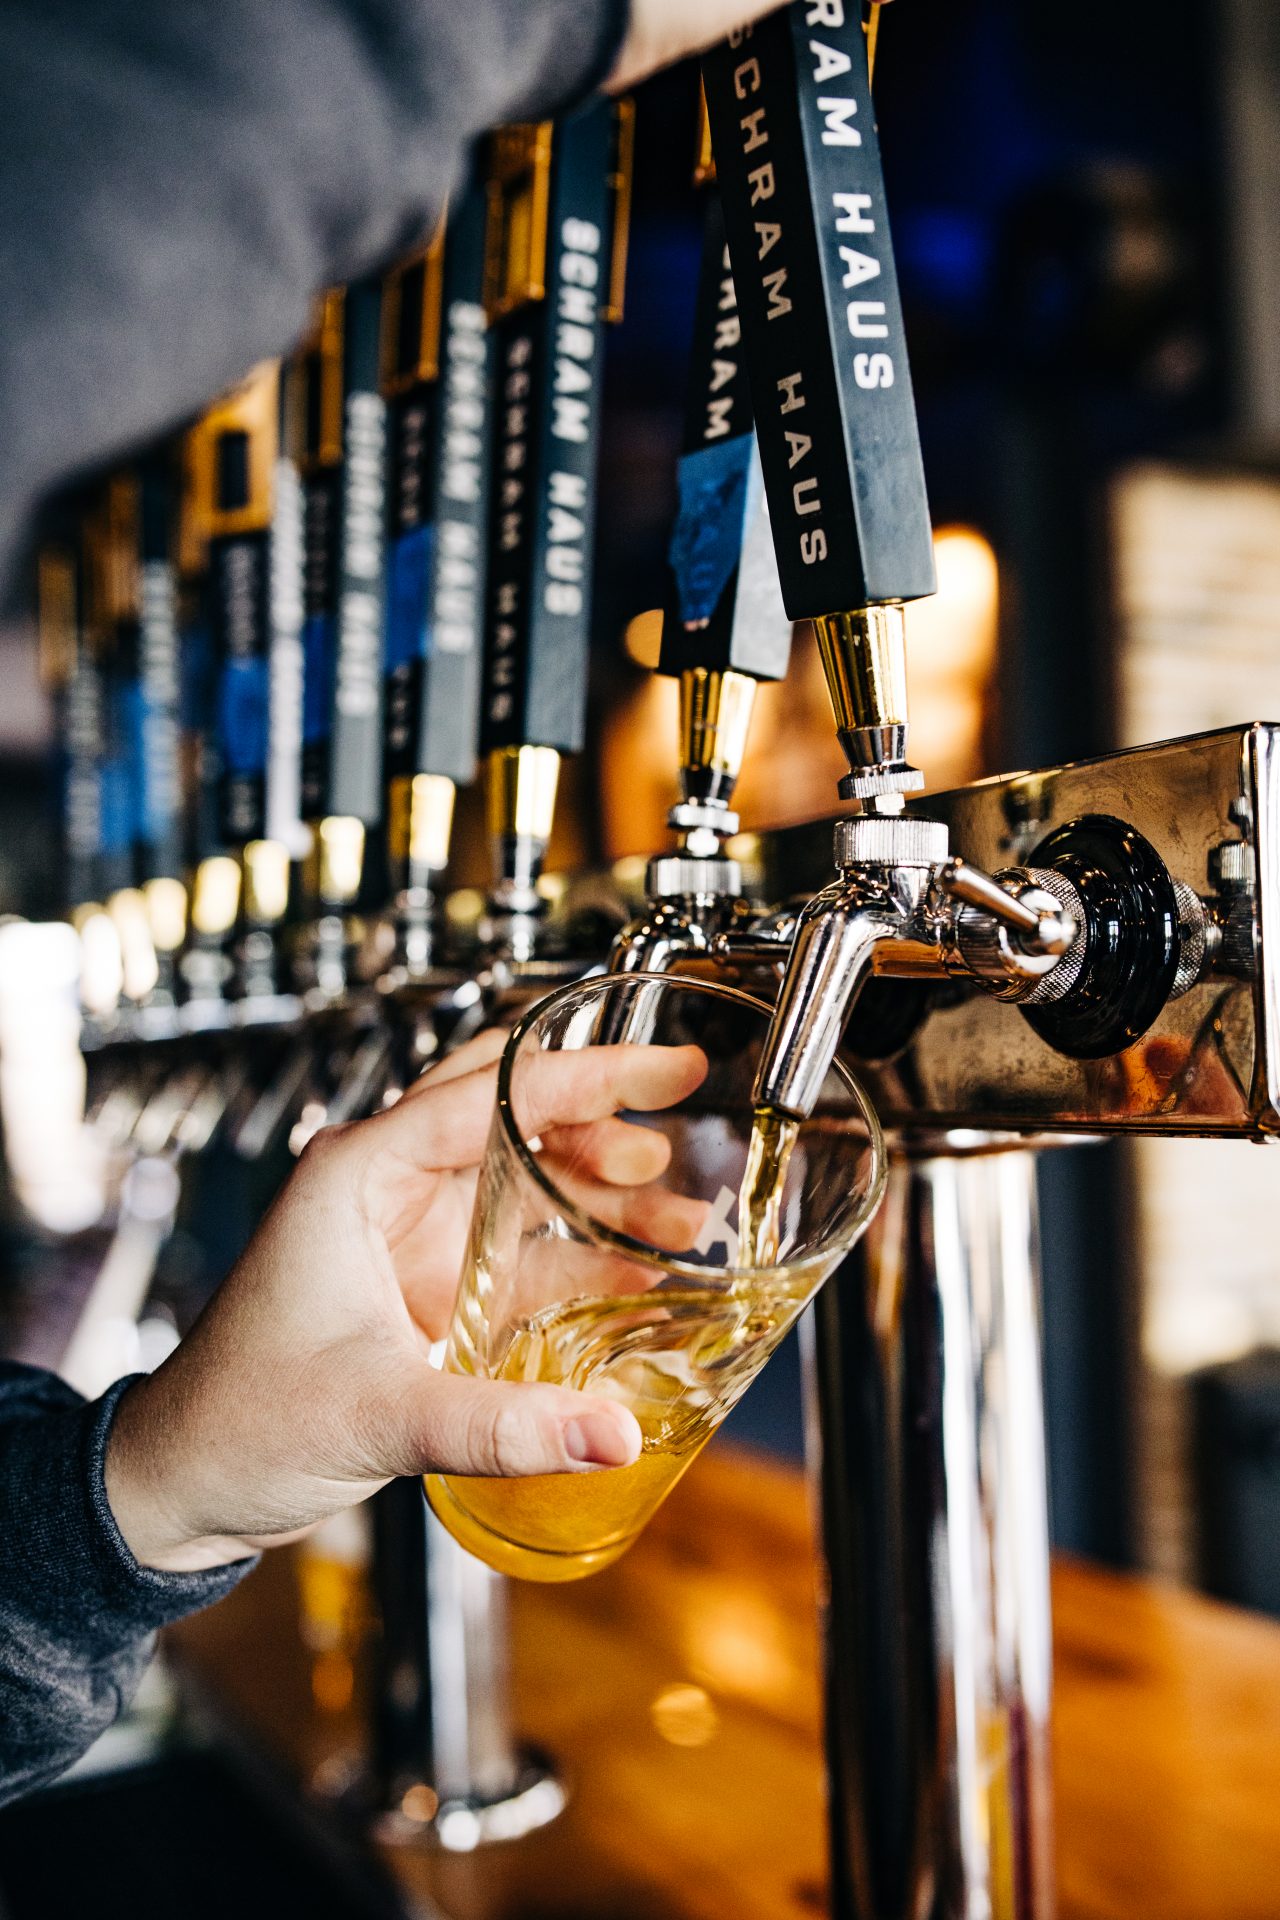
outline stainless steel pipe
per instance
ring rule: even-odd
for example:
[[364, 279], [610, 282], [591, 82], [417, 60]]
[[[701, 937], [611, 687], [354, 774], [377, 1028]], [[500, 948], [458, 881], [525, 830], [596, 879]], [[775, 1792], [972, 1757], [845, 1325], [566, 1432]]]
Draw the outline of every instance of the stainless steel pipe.
[[1048, 1535], [1039, 1320], [1039, 1258], [1033, 1156], [981, 1135], [956, 1135], [918, 1157], [897, 1153], [882, 1211], [843, 1271], [820, 1295], [806, 1329], [809, 1459], [822, 1520], [833, 1920], [1052, 1920], [1054, 1909], [1050, 1752], [1051, 1638]]

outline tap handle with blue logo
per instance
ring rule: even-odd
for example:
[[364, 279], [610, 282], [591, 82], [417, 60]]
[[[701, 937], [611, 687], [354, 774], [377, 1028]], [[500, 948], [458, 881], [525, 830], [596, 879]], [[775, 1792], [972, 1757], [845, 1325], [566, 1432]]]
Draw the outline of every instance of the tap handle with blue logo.
[[485, 311], [487, 193], [475, 180], [451, 201], [445, 222], [430, 244], [392, 270], [383, 284], [383, 390], [389, 404], [389, 538], [385, 676], [385, 770], [391, 791], [402, 780], [427, 775], [466, 785], [476, 772], [483, 637], [493, 396], [489, 375], [491, 346]]
[[704, 60], [705, 89], [784, 601], [793, 620], [925, 597], [935, 589], [931, 528], [869, 76], [868, 52], [858, 0], [793, 0], [793, 4], [715, 49]]
[[657, 671], [676, 677], [691, 671], [734, 672], [766, 680], [784, 679], [789, 662], [792, 629], [782, 601], [759, 460], [739, 311], [720, 198], [716, 190], [704, 104], [698, 178], [710, 185], [691, 351], [685, 427], [678, 469], [678, 508], [669, 551], [669, 571]]
[[98, 761], [98, 864], [101, 893], [106, 901], [133, 888], [138, 877], [135, 856], [139, 822], [136, 708], [137, 518], [136, 483], [131, 475], [122, 472], [111, 475], [96, 491], [82, 522], [82, 543], [84, 644], [95, 668], [101, 692]]
[[210, 408], [190, 434], [188, 458], [195, 508], [207, 537], [206, 611], [213, 659], [215, 748], [218, 762], [216, 836], [223, 847], [238, 849], [265, 836], [269, 657], [271, 633], [270, 547], [277, 445], [278, 368], [273, 362], [259, 367], [238, 387]]

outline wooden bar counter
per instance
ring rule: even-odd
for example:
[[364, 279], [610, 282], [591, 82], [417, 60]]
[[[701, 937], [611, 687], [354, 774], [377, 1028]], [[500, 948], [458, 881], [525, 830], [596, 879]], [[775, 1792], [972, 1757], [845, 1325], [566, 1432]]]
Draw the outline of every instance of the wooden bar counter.
[[[514, 1589], [514, 1687], [521, 1732], [555, 1755], [572, 1792], [568, 1812], [535, 1837], [463, 1855], [420, 1846], [389, 1856], [412, 1913], [437, 1905], [456, 1920], [812, 1920], [826, 1911], [813, 1549], [803, 1483], [795, 1472], [714, 1445], [675, 1493], [642, 1541], [618, 1567], [576, 1586]], [[1057, 1826], [1061, 1920], [1276, 1920], [1280, 1913], [1280, 1627], [1182, 1594], [1064, 1563], [1055, 1572]], [[316, 1708], [314, 1676], [298, 1642], [292, 1556], [274, 1554], [231, 1600], [175, 1634], [175, 1658], [293, 1773], [333, 1786], [361, 1741], [360, 1698]]]

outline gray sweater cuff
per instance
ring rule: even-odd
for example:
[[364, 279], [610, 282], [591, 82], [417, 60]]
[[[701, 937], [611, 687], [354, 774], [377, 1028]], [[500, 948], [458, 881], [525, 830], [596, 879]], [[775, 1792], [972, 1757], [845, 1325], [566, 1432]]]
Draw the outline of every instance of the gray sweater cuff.
[[86, 1405], [62, 1382], [32, 1373], [19, 1396], [10, 1391], [0, 1434], [3, 1480], [0, 1499], [8, 1513], [8, 1572], [0, 1597], [11, 1617], [31, 1619], [41, 1637], [66, 1647], [75, 1657], [90, 1662], [107, 1658], [131, 1642], [145, 1639], [157, 1629], [219, 1599], [236, 1586], [255, 1561], [247, 1558], [222, 1569], [192, 1574], [161, 1573], [139, 1565], [121, 1535], [109, 1506], [104, 1481], [104, 1462], [111, 1425], [120, 1399], [134, 1381], [122, 1380], [94, 1404]]

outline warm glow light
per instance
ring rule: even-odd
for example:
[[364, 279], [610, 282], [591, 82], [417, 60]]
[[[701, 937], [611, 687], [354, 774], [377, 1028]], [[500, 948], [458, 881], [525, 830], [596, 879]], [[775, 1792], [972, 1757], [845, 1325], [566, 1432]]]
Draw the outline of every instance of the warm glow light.
[[483, 915], [485, 908], [485, 897], [478, 889], [457, 889], [447, 897], [445, 904], [445, 914], [450, 924], [461, 929], [473, 928]]
[[154, 990], [158, 980], [158, 964], [144, 897], [140, 890], [129, 888], [115, 893], [108, 903], [108, 913], [118, 935], [123, 967], [123, 985], [125, 994], [133, 1000], [142, 1001]]
[[930, 788], [939, 788], [967, 781], [984, 771], [983, 735], [990, 718], [990, 694], [996, 659], [999, 622], [999, 575], [995, 552], [983, 535], [967, 527], [939, 529], [934, 540], [938, 585], [936, 596], [910, 604], [906, 618], [912, 761], [925, 770]]
[[663, 615], [660, 609], [637, 615], [627, 626], [624, 637], [625, 650], [630, 658], [637, 664], [650, 670], [656, 669], [660, 655], [663, 627]]
[[351, 1660], [344, 1654], [337, 1652], [327, 1652], [318, 1656], [312, 1663], [312, 1693], [315, 1703], [320, 1710], [327, 1713], [341, 1713], [350, 1706], [354, 1692], [354, 1670]]
[[651, 1703], [650, 1714], [655, 1729], [663, 1739], [678, 1747], [695, 1748], [708, 1744], [718, 1731], [719, 1717], [715, 1706], [707, 1692], [701, 1687], [693, 1684], [676, 1684], [665, 1689]]
[[690, 1666], [718, 1691], [768, 1706], [788, 1708], [796, 1690], [796, 1676], [791, 1651], [777, 1615], [765, 1597], [755, 1597], [740, 1591], [724, 1593], [709, 1584], [690, 1617], [685, 1635], [685, 1656]]
[[627, 894], [633, 893], [642, 894], [644, 887], [648, 863], [646, 856], [638, 854], [624, 856], [615, 861], [612, 868], [612, 876], [620, 889]]
[[426, 1784], [415, 1784], [406, 1791], [401, 1801], [400, 1811], [406, 1819], [418, 1824], [425, 1824], [434, 1819], [439, 1807], [439, 1796]]

